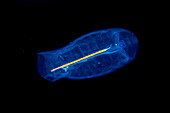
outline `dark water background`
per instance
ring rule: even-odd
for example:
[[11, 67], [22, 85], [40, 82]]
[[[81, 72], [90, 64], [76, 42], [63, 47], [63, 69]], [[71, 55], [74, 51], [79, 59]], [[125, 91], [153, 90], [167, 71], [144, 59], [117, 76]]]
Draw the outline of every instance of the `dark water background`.
[[[50, 94], [62, 95], [66, 97], [71, 95], [75, 97], [84, 94], [83, 97], [88, 96], [92, 96], [96, 97], [101, 94], [110, 95], [111, 98], [114, 93], [114, 98], [121, 97], [130, 101], [130, 98], [141, 100], [145, 99], [145, 97], [150, 96], [150, 92], [158, 88], [159, 86], [155, 81], [158, 76], [154, 74], [151, 68], [154, 64], [156, 58], [152, 56], [157, 52], [154, 48], [157, 44], [156, 39], [160, 38], [159, 32], [164, 18], [163, 10], [161, 4], [157, 3], [148, 4], [141, 2], [129, 2], [102, 0], [104, 1], [96, 0], [53, 0], [49, 1], [45, 0], [42, 2], [32, 2], [23, 2], [21, 0], [16, 2], [15, 12], [17, 35], [15, 38], [15, 43], [16, 69], [16, 75], [14, 84], [15, 89], [31, 95], [35, 95], [39, 92], [46, 94]], [[66, 46], [70, 42], [79, 37], [87, 33], [101, 29], [114, 28], [117, 27], [123, 28], [132, 31], [137, 36], [139, 43], [139, 51], [137, 57], [132, 63], [110, 74], [92, 79], [80, 80], [73, 80], [61, 79], [52, 83], [44, 79], [37, 73], [36, 68], [37, 57], [36, 53], [46, 51], [52, 50]]]

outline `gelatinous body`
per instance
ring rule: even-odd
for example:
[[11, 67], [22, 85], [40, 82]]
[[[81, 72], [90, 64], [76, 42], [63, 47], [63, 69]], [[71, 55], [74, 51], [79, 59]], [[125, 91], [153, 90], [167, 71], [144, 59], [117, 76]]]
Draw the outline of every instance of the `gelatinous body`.
[[130, 62], [135, 58], [138, 51], [138, 41], [135, 35], [131, 32], [127, 30], [119, 28], [109, 28], [111, 29], [107, 29], [95, 31], [82, 36], [78, 38], [66, 46], [58, 50], [49, 51], [45, 52], [38, 53], [38, 55], [37, 70], [42, 77], [52, 82], [57, 80], [61, 78], [74, 79], [82, 79], [91, 78], [107, 74], [112, 72], [124, 66]]

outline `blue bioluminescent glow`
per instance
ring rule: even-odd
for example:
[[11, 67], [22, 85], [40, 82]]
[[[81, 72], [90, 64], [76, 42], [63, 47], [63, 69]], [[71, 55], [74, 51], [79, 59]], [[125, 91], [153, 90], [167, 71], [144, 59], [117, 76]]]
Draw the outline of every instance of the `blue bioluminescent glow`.
[[92, 78], [108, 74], [126, 65], [132, 61], [136, 56], [139, 48], [138, 41], [135, 35], [130, 31], [120, 28], [111, 28], [109, 29], [105, 29], [92, 32], [84, 35], [71, 42], [71, 43], [64, 47], [56, 50], [38, 53], [37, 71], [42, 77], [52, 82], [53, 82], [61, 78], [74, 79], [78, 80], [83, 79]]

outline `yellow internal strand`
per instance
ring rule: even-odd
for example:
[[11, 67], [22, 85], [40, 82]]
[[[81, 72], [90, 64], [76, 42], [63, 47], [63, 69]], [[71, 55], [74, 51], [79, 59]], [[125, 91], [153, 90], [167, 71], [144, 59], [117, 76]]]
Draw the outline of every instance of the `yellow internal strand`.
[[63, 68], [75, 63], [88, 58], [101, 53], [106, 51], [107, 50], [109, 49], [104, 49], [99, 51], [98, 51], [89, 55], [85, 56], [81, 58], [71, 62], [58, 67], [51, 70], [51, 72], [52, 72], [61, 68]]

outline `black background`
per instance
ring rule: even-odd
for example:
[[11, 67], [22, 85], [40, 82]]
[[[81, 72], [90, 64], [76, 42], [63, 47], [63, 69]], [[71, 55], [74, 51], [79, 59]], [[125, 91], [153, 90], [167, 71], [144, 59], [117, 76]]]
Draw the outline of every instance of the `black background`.
[[[150, 98], [150, 92], [159, 87], [158, 82], [155, 84], [156, 75], [152, 73], [151, 67], [153, 67], [156, 59], [153, 57], [156, 52], [154, 48], [157, 42], [156, 41], [160, 36], [160, 28], [164, 17], [162, 8], [160, 4], [136, 2], [113, 1], [106, 0], [102, 1], [98, 0], [58, 0], [54, 1], [34, 2], [17, 2], [14, 13], [16, 20], [17, 35], [14, 40], [16, 45], [14, 47], [15, 51], [16, 61], [15, 65], [16, 69], [15, 84], [15, 89], [34, 95], [39, 92], [46, 94], [56, 94], [56, 98], [59, 95], [65, 95], [66, 97], [73, 96], [90, 96], [95, 97], [101, 95], [101, 94], [110, 95], [109, 97], [124, 98], [124, 99], [135, 98], [142, 100], [149, 96]], [[110, 74], [95, 78], [83, 80], [73, 80], [61, 79], [52, 83], [46, 80], [39, 75], [36, 70], [37, 57], [36, 53], [57, 49], [66, 46], [70, 42], [83, 35], [90, 32], [102, 29], [113, 28], [116, 27], [123, 28], [132, 31], [137, 36], [139, 43], [139, 51], [137, 57], [133, 62]]]

